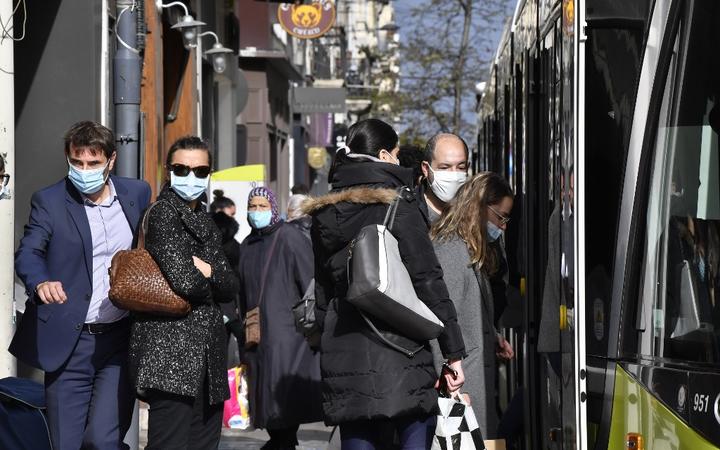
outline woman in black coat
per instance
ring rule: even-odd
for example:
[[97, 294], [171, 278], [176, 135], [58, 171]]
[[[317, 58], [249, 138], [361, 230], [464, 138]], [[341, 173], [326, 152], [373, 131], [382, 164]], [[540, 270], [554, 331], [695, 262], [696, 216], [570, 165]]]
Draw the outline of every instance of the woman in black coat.
[[222, 316], [218, 303], [231, 300], [238, 290], [238, 281], [223, 252], [219, 231], [200, 203], [209, 179], [211, 159], [207, 143], [196, 137], [186, 137], [177, 141], [169, 150], [167, 162], [171, 182], [163, 188], [156, 203], [149, 210], [145, 247], [156, 262], [173, 290], [192, 305], [188, 316], [178, 318], [141, 314], [134, 315], [130, 345], [129, 360], [130, 374], [139, 396], [149, 404], [148, 450], [185, 448], [200, 449], [216, 449], [219, 443], [222, 421], [223, 401], [229, 397], [226, 367], [226, 339]]
[[295, 227], [284, 222], [280, 219], [274, 194], [269, 188], [259, 187], [251, 190], [248, 201], [248, 219], [253, 231], [241, 244], [239, 273], [241, 282], [240, 303], [244, 312], [260, 306], [260, 344], [246, 350], [244, 357], [249, 366], [248, 376], [250, 384], [250, 411], [254, 426], [266, 429], [271, 439], [262, 449], [294, 449], [297, 444], [296, 436], [299, 424], [322, 421], [319, 355], [310, 348], [303, 335], [296, 331], [291, 307], [301, 300], [313, 276], [313, 256], [310, 241]]
[[[365, 225], [382, 223], [389, 205], [397, 196], [398, 188], [412, 185], [412, 170], [397, 166], [398, 138], [391, 126], [377, 119], [368, 119], [350, 126], [346, 148], [339, 149], [330, 177], [334, 188], [329, 195], [307, 202], [305, 208], [313, 217], [312, 236], [315, 258], [317, 317], [324, 326], [321, 341], [324, 411], [327, 424], [340, 424], [342, 450], [380, 448], [392, 442], [392, 436], [397, 432], [403, 448], [430, 448], [438, 396], [434, 388], [437, 378], [429, 343], [412, 358], [386, 346], [372, 333], [354, 306], [346, 302], [348, 245]], [[402, 259], [411, 277], [417, 295], [445, 325], [444, 333], [438, 338], [444, 356], [458, 373], [458, 377], [445, 376], [449, 390], [460, 389], [464, 379], [460, 362], [465, 350], [454, 307], [442, 278], [442, 273], [416, 200], [411, 191], [406, 189], [399, 204], [392, 233], [397, 238]], [[389, 333], [395, 332], [395, 340], [406, 340], [399, 331], [375, 318], [375, 326]]]
[[[240, 243], [234, 238], [239, 229], [239, 225], [235, 219], [222, 210], [219, 210], [211, 215], [213, 221], [218, 228], [221, 234], [221, 245], [232, 270], [237, 274], [240, 257]], [[223, 318], [228, 336], [228, 342], [231, 335], [235, 337], [239, 346], [242, 346], [244, 341], [244, 329], [238, 302], [237, 295], [230, 301], [220, 305], [224, 317]], [[233, 362], [234, 358], [228, 358], [228, 368], [234, 367], [237, 361]], [[218, 201], [217, 193], [222, 191], [215, 190], [216, 199], [214, 203]]]

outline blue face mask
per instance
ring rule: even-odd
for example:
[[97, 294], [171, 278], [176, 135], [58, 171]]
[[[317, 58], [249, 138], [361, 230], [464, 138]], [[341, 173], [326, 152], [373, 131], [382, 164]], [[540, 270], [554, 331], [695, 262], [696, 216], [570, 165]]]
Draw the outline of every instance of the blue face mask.
[[503, 230], [493, 223], [494, 222], [489, 221], [487, 223], [487, 229], [490, 241], [493, 242], [497, 241], [503, 234]]
[[107, 181], [107, 177], [105, 171], [109, 164], [109, 162], [101, 168], [88, 170], [79, 169], [74, 166], [68, 161], [69, 166], [68, 177], [75, 187], [83, 194], [94, 194], [101, 190]]
[[257, 229], [261, 229], [265, 228], [269, 226], [272, 219], [272, 211], [268, 210], [269, 211], [254, 211], [248, 212], [248, 220], [252, 228]]
[[207, 189], [210, 177], [201, 178], [197, 178], [193, 172], [191, 172], [185, 177], [177, 176], [171, 172], [171, 188], [184, 200], [189, 202], [195, 200], [201, 196]]

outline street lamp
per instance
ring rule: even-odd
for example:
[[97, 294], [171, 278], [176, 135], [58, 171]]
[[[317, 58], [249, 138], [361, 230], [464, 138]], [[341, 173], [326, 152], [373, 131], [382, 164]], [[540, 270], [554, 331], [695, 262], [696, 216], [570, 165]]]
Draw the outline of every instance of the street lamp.
[[185, 4], [179, 1], [175, 1], [164, 5], [161, 0], [156, 0], [156, 6], [159, 12], [164, 8], [168, 8], [174, 6], [179, 6], [183, 8], [185, 14], [179, 22], [171, 26], [171, 28], [179, 30], [182, 34], [184, 47], [188, 50], [190, 50], [197, 47], [197, 35], [200, 27], [206, 25], [204, 22], [196, 21], [192, 15], [191, 16]]
[[390, 33], [394, 33], [398, 31], [400, 27], [395, 22], [390, 22], [378, 28], [378, 30], [382, 31], [386, 31]]
[[202, 32], [198, 37], [200, 38], [207, 35], [211, 35], [215, 38], [215, 42], [211, 48], [203, 53], [212, 60], [213, 68], [215, 72], [219, 74], [224, 72], [227, 65], [226, 56], [234, 52], [231, 49], [224, 47], [220, 42], [217, 34], [211, 31]]

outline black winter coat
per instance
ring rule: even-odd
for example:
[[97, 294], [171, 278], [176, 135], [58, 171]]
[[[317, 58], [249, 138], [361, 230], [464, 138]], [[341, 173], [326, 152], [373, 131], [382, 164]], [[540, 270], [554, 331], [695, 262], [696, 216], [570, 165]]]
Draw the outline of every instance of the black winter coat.
[[[193, 210], [167, 186], [158, 197], [159, 202], [150, 210], [145, 246], [176, 293], [191, 303], [191, 312], [183, 318], [173, 318], [142, 314], [133, 315], [129, 357], [130, 375], [137, 390], [155, 389], [174, 394], [194, 397], [199, 394], [203, 379], [207, 377], [209, 404], [220, 403], [229, 397], [226, 367], [226, 337], [221, 311], [217, 303], [231, 301], [238, 291], [238, 279], [230, 267], [222, 249], [220, 233], [210, 217], [200, 208]], [[207, 278], [194, 266], [192, 255], [210, 264], [212, 270], [211, 278]]]
[[265, 282], [264, 299], [260, 304], [260, 317], [261, 341], [256, 349], [245, 352], [244, 358], [249, 365], [250, 407], [254, 426], [261, 428], [284, 428], [322, 420], [319, 354], [312, 350], [302, 335], [296, 331], [292, 311], [292, 307], [301, 300], [313, 276], [313, 256], [310, 242], [296, 227], [281, 222], [264, 230], [255, 230], [241, 243], [239, 273], [241, 282], [240, 305], [242, 310], [247, 311], [257, 306], [260, 295], [262, 272], [270, 252], [273, 239], [277, 236], [277, 240]]
[[[437, 394], [433, 387], [437, 377], [430, 348], [427, 342], [424, 349], [411, 358], [383, 344], [369, 329], [355, 308], [345, 300], [347, 288], [346, 264], [349, 245], [363, 226], [382, 223], [388, 206], [397, 195], [396, 188], [411, 185], [411, 171], [388, 163], [358, 162], [343, 165], [336, 169], [332, 182], [334, 189], [329, 195], [306, 202], [304, 209], [313, 216], [312, 237], [315, 256], [317, 315], [323, 325], [321, 366], [323, 379], [323, 405], [327, 424], [336, 424], [354, 421], [413, 416], [424, 417], [436, 412]], [[445, 358], [462, 358], [465, 353], [462, 336], [457, 322], [455, 309], [442, 278], [442, 272], [429, 237], [426, 225], [413, 194], [408, 193], [400, 203], [392, 231], [398, 242], [401, 255], [411, 277], [418, 297], [445, 323], [445, 331], [438, 339]], [[377, 328], [392, 332], [392, 327], [375, 319]]]

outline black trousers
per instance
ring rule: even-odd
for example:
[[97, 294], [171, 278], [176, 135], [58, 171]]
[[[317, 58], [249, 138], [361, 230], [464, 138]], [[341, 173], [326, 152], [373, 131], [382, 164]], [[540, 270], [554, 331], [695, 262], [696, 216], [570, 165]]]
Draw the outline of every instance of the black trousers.
[[223, 411], [223, 404], [208, 405], [206, 394], [201, 395], [196, 398], [174, 394], [156, 390], [148, 390], [146, 399], [149, 405], [148, 432], [148, 442], [145, 450], [214, 450], [218, 448], [221, 434]]
[[266, 430], [271, 439], [262, 448], [262, 450], [285, 450], [289, 449], [294, 450], [296, 445], [298, 444], [297, 437], [297, 433], [300, 425], [295, 425], [297, 426], [286, 428], [267, 428]]

